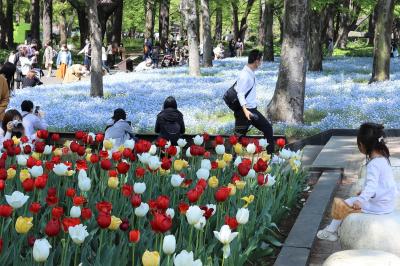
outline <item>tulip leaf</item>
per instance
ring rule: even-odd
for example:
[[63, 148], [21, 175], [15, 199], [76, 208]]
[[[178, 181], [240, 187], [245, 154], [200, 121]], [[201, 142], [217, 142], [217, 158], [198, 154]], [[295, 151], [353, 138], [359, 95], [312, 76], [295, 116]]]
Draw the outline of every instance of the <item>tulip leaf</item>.
[[281, 247], [282, 245], [282, 243], [276, 238], [272, 235], [270, 234], [268, 234], [264, 236], [263, 239], [264, 240], [269, 242], [273, 245], [277, 247]]

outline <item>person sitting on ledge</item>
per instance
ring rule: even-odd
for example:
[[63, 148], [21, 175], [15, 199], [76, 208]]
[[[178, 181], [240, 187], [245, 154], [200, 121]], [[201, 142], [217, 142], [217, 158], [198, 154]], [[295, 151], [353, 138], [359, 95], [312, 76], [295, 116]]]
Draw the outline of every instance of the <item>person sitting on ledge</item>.
[[81, 80], [82, 76], [86, 75], [89, 73], [87, 69], [84, 65], [76, 64], [73, 65], [67, 69], [65, 76], [63, 80], [63, 83], [71, 83], [76, 82]]
[[114, 147], [117, 148], [124, 144], [126, 140], [132, 139], [136, 140], [136, 138], [131, 125], [131, 122], [126, 120], [126, 113], [123, 109], [119, 108], [115, 110], [114, 109], [114, 114], [112, 118], [107, 122], [107, 126], [105, 132], [105, 139], [114, 139], [115, 141]]
[[[357, 142], [359, 151], [367, 156], [366, 177], [364, 187], [358, 196], [349, 198], [343, 201], [354, 210], [349, 212], [359, 212], [373, 214], [388, 214], [394, 211], [396, 203], [397, 189], [389, 159], [390, 155], [389, 150], [384, 141], [384, 126], [372, 123], [365, 123], [360, 126], [357, 138]], [[337, 232], [343, 220], [333, 219], [331, 223], [325, 228], [317, 233], [317, 238], [334, 242], [338, 239]]]
[[32, 70], [31, 69], [23, 79], [22, 82], [22, 88], [30, 87], [34, 87], [43, 84], [40, 79], [36, 77], [36, 75], [35, 71]]
[[181, 135], [185, 133], [185, 126], [183, 118], [183, 114], [177, 109], [177, 103], [174, 97], [170, 96], [166, 98], [163, 106], [163, 110], [158, 114], [155, 127], [155, 132], [159, 134], [160, 137], [170, 141], [172, 145], [177, 145], [177, 141]]
[[48, 126], [47, 122], [44, 119], [44, 113], [39, 111], [39, 106], [37, 106], [34, 110], [34, 105], [32, 101], [28, 100], [24, 100], [21, 104], [22, 115], [24, 128], [25, 128], [25, 133], [27, 137], [31, 140], [37, 139], [36, 138], [36, 131], [39, 130], [47, 130]]

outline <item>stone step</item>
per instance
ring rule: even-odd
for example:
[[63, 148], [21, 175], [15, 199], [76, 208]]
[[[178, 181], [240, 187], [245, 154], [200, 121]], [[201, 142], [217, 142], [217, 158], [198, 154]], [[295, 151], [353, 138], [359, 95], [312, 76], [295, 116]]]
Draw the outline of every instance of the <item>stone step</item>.
[[324, 147], [323, 145], [306, 145], [303, 150], [302, 165], [306, 167], [311, 166], [314, 161]]

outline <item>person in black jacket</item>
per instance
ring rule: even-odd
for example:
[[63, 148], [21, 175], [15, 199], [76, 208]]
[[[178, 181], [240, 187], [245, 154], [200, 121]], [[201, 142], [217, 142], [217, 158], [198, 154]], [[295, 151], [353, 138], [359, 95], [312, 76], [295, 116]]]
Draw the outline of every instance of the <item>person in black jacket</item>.
[[177, 109], [177, 103], [174, 97], [170, 96], [166, 98], [164, 104], [163, 109], [157, 116], [155, 128], [155, 132], [158, 133], [160, 137], [170, 141], [172, 145], [177, 145], [177, 141], [181, 135], [185, 133], [185, 127], [182, 113]]

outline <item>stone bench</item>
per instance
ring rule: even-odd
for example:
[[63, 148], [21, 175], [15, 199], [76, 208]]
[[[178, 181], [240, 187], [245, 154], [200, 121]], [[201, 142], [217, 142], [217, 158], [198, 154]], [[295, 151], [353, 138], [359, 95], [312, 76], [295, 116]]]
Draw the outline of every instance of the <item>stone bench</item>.
[[384, 266], [389, 266], [400, 265], [400, 258], [393, 254], [382, 251], [372, 250], [347, 250], [343, 251], [337, 252], [333, 254], [324, 262], [323, 266], [377, 266], [375, 265]]
[[342, 249], [363, 249], [380, 250], [395, 254], [395, 255], [400, 256], [400, 211], [396, 211], [392, 213], [384, 215], [377, 215], [360, 213], [352, 214], [345, 218], [339, 230], [340, 244], [341, 242]]

